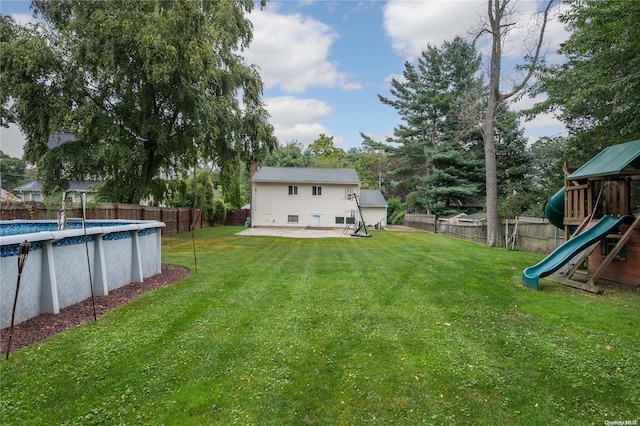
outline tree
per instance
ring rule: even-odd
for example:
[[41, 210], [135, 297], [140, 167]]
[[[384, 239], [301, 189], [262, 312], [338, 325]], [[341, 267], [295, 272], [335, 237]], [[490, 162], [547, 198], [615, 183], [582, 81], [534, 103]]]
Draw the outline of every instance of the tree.
[[324, 168], [341, 168], [345, 167], [346, 161], [346, 154], [343, 149], [334, 146], [333, 137], [320, 134], [319, 138], [314, 141], [308, 148], [310, 153], [310, 166]]
[[[477, 103], [483, 96], [482, 82], [476, 75], [481, 64], [480, 57], [472, 45], [459, 37], [445, 43], [440, 47], [428, 46], [418, 59], [417, 66], [407, 62], [403, 72], [404, 82], [393, 78], [391, 92], [393, 98], [378, 96], [382, 102], [396, 109], [403, 122], [394, 129], [394, 137], [389, 140], [398, 146], [390, 150], [390, 157], [398, 163], [391, 172], [395, 195], [403, 198], [409, 207], [432, 209], [441, 201], [448, 200], [448, 196], [434, 196], [443, 189], [438, 185], [462, 181], [473, 182], [474, 176], [464, 175], [470, 168], [451, 168], [449, 163], [445, 161], [437, 165], [431, 160], [438, 159], [446, 151], [454, 156], [467, 157], [460, 162], [473, 160], [473, 154], [469, 149], [478, 137], [477, 121], [463, 119], [471, 105]], [[439, 165], [448, 169], [449, 178], [436, 170]], [[458, 190], [458, 194], [463, 194], [458, 184]], [[471, 186], [467, 186], [465, 190], [470, 190]], [[453, 180], [451, 173], [456, 175]]]
[[555, 111], [568, 129], [571, 136], [569, 142], [576, 157], [568, 159], [577, 164], [581, 164], [594, 156], [607, 146], [640, 138], [640, 122], [637, 116], [640, 109], [640, 79], [638, 73], [640, 58], [640, 26], [640, 1], [612, 1], [586, 0], [568, 2], [570, 9], [559, 17], [571, 32], [569, 39], [561, 46], [559, 53], [564, 54], [567, 60], [562, 64], [544, 67], [538, 72], [539, 83], [534, 88], [534, 94], [548, 93], [547, 100], [539, 104], [531, 113]]
[[567, 138], [563, 137], [543, 137], [537, 141], [531, 146], [530, 150], [533, 160], [533, 168], [532, 172], [533, 184], [541, 189], [549, 196], [557, 192], [560, 188], [564, 186], [564, 176], [563, 167], [566, 160], [570, 155], [570, 151]]
[[513, 0], [488, 0], [487, 5], [489, 24], [484, 30], [490, 34], [491, 42], [491, 52], [489, 72], [489, 91], [488, 102], [482, 126], [484, 145], [486, 176], [487, 233], [486, 245], [491, 246], [497, 246], [501, 240], [501, 227], [498, 206], [498, 182], [495, 137], [496, 115], [502, 103], [523, 91], [537, 66], [539, 61], [544, 34], [549, 12], [554, 0], [549, 0], [544, 10], [538, 39], [533, 52], [527, 57], [528, 63], [523, 67], [528, 71], [521, 82], [516, 84], [507, 92], [501, 92], [500, 86], [501, 74], [502, 48], [504, 41], [513, 23], [505, 22], [513, 12], [511, 8], [513, 7]]
[[274, 167], [308, 167], [310, 154], [308, 150], [304, 150], [301, 144], [295, 141], [291, 141], [283, 146], [279, 146], [267, 155], [262, 165]]
[[[277, 144], [260, 99], [262, 83], [256, 69], [245, 64], [241, 52], [252, 40], [251, 24], [245, 16], [254, 6], [251, 0], [199, 1], [119, 1], [33, 0], [33, 6], [48, 26], [18, 27], [3, 18], [0, 95], [4, 108], [9, 97], [16, 101], [9, 109], [26, 135], [25, 158], [36, 165], [47, 189], [69, 179], [100, 178], [105, 180], [104, 194], [113, 201], [136, 203], [154, 190], [161, 192], [165, 184], [157, 178], [158, 171], [191, 167], [198, 158], [220, 164], [258, 161]], [[51, 149], [47, 147], [48, 135], [59, 132], [73, 133], [76, 141]]]
[[464, 205], [470, 202], [477, 201], [479, 191], [477, 183], [484, 173], [482, 161], [474, 158], [470, 155], [464, 155], [451, 144], [444, 144], [430, 151], [429, 161], [433, 166], [433, 171], [422, 179], [424, 186], [421, 186], [420, 201], [431, 212], [438, 215], [444, 215], [456, 213], [462, 209]]
[[2, 187], [11, 190], [20, 185], [29, 181], [25, 174], [26, 170], [26, 162], [20, 159], [11, 157], [0, 150], [0, 180]]

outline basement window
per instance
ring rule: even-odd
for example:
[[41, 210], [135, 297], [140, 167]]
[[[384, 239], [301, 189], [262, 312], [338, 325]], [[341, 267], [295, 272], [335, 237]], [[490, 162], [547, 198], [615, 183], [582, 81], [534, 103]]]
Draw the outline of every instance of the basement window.
[[297, 215], [288, 215], [287, 218], [287, 222], [290, 223], [298, 223], [299, 221], [299, 216]]

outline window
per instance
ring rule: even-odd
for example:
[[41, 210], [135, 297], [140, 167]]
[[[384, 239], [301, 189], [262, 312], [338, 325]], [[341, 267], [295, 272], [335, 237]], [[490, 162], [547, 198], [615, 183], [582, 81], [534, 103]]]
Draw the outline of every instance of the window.
[[322, 194], [322, 187], [320, 186], [313, 186], [312, 189], [312, 195], [315, 196], [321, 196]]
[[[606, 238], [601, 241], [601, 255], [606, 256], [610, 254], [613, 250], [615, 246], [618, 242], [618, 238]], [[626, 260], [627, 256], [626, 251], [626, 245], [621, 248], [621, 250], [615, 255], [614, 259], [622, 260]]]
[[335, 224], [355, 224], [355, 217], [351, 217], [347, 216], [347, 217], [336, 216], [335, 219]]
[[298, 186], [296, 185], [289, 185], [288, 188], [288, 195], [293, 196], [297, 196], [298, 194]]
[[345, 199], [350, 199], [350, 197], [353, 193], [353, 188], [349, 187], [346, 187], [345, 190]]
[[297, 223], [299, 222], [298, 215], [288, 215], [287, 220], [288, 223]]

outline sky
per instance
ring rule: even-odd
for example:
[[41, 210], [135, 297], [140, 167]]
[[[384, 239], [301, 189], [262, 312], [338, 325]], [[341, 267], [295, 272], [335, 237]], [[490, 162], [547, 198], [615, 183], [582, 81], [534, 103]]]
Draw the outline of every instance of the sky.
[[[345, 150], [362, 147], [361, 132], [378, 141], [386, 140], [401, 122], [394, 109], [381, 103], [378, 96], [390, 97], [390, 82], [392, 78], [401, 79], [405, 61], [415, 63], [421, 52], [429, 45], [437, 46], [459, 35], [471, 41], [486, 19], [486, 0], [360, 0], [270, 0], [264, 9], [255, 8], [249, 16], [254, 28], [252, 45], [243, 53], [248, 63], [257, 65], [265, 87], [263, 99], [276, 135], [281, 145], [296, 141], [306, 147], [322, 134], [333, 137], [334, 145]], [[512, 31], [504, 46], [502, 87], [506, 89], [520, 78], [519, 74], [510, 72], [533, 45], [535, 21], [532, 17], [541, 6], [541, 2], [533, 0], [516, 0]], [[521, 123], [531, 144], [540, 137], [566, 134], [564, 126], [549, 113]], [[563, 60], [555, 53], [568, 34], [557, 20], [557, 7], [548, 26], [543, 48], [548, 62], [553, 63]], [[9, 129], [0, 129], [0, 149], [14, 157], [21, 157], [24, 137], [15, 126]], [[0, 0], [0, 13], [13, 16], [18, 22], [34, 22], [27, 0]], [[487, 72], [489, 53], [489, 38], [478, 39], [478, 47], [483, 56], [483, 72]], [[535, 100], [525, 97], [512, 105], [513, 111], [532, 106]]]

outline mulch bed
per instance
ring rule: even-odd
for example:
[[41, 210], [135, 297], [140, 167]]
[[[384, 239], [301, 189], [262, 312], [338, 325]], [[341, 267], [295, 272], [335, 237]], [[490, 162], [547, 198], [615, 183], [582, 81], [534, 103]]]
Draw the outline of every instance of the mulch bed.
[[[28, 346], [46, 339], [56, 334], [85, 322], [94, 320], [94, 311], [90, 297], [82, 302], [60, 309], [60, 314], [42, 314], [14, 325], [11, 346], [11, 351]], [[100, 317], [109, 310], [125, 304], [134, 298], [148, 291], [157, 289], [181, 280], [190, 274], [189, 268], [176, 265], [162, 264], [161, 273], [144, 279], [143, 283], [131, 283], [109, 292], [108, 296], [95, 296], [95, 303], [96, 316]], [[10, 327], [0, 330], [0, 353], [5, 354], [7, 350]]]

